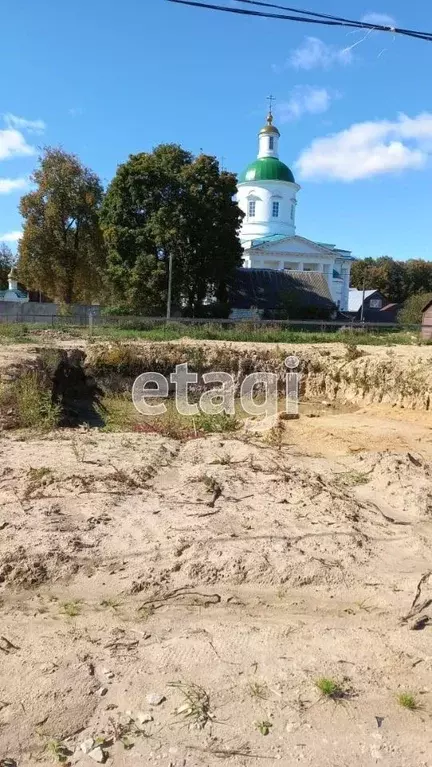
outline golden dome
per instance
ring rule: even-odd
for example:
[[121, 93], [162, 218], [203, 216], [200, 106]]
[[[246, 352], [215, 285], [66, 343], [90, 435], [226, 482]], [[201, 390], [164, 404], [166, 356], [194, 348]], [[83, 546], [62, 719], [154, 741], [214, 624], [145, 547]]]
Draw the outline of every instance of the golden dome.
[[273, 124], [273, 116], [271, 112], [270, 111], [267, 117], [267, 124], [260, 130], [259, 134], [261, 135], [265, 134], [281, 136], [279, 131]]

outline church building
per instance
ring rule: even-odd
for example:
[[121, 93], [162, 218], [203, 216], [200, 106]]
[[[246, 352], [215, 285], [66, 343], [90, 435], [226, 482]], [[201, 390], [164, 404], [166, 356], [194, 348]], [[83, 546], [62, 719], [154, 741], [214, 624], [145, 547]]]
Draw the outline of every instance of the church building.
[[259, 132], [259, 152], [256, 160], [249, 165], [239, 177], [237, 201], [244, 214], [240, 237], [244, 252], [244, 267], [252, 269], [281, 270], [292, 272], [316, 272], [325, 276], [334, 304], [342, 311], [348, 309], [351, 264], [354, 259], [350, 251], [342, 250], [331, 244], [312, 241], [296, 234], [296, 219], [297, 193], [301, 190], [290, 168], [279, 159], [279, 146], [280, 132], [273, 123], [273, 116], [270, 108], [266, 124]]

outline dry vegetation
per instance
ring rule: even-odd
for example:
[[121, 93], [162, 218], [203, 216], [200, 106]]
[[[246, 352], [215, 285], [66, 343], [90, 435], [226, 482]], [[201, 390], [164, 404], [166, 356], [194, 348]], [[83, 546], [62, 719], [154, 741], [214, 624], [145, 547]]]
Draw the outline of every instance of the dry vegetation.
[[[280, 421], [272, 439], [253, 432], [253, 423], [207, 421], [188, 429], [171, 416], [154, 434], [135, 421], [122, 390], [145, 363], [163, 371], [186, 356], [202, 371], [216, 360], [239, 377], [261, 365], [282, 373], [286, 349], [262, 355], [259, 350], [188, 346], [90, 347], [85, 388], [74, 390], [74, 397], [53, 402], [48, 383], [53, 377], [53, 355], [15, 369], [20, 382], [32, 375], [31, 396], [14, 395], [14, 370], [8, 365], [4, 376], [0, 434], [0, 764], [13, 766], [108, 763], [116, 767], [135, 767], [138, 763], [166, 766], [265, 765], [271, 763], [355, 767], [381, 762], [395, 767], [430, 767], [429, 732], [432, 712], [432, 421], [427, 405], [431, 355], [354, 354], [341, 346], [329, 355], [309, 348], [302, 354], [303, 394], [313, 398], [298, 420]], [[93, 393], [85, 407], [93, 406], [99, 385], [110, 393], [94, 406], [102, 422], [96, 427], [48, 428], [46, 404], [57, 409], [55, 423], [84, 415], [77, 403], [77, 390]], [[357, 408], [331, 408], [336, 396], [357, 403]], [[39, 422], [23, 423], [23, 412], [37, 412]]]

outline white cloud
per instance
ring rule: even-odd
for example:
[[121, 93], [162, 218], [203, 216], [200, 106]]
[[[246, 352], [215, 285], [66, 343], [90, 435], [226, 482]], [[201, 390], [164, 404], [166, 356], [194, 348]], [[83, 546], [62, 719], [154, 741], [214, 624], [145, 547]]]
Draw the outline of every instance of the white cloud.
[[21, 132], [15, 129], [8, 128], [3, 130], [0, 129], [0, 160], [2, 160], [17, 156], [21, 156], [32, 155], [36, 152], [35, 148], [28, 144], [25, 138]]
[[4, 119], [7, 126], [11, 128], [29, 132], [30, 133], [42, 134], [46, 130], [46, 125], [42, 119], [34, 120], [29, 120], [25, 118], [19, 117], [10, 113], [4, 114]]
[[7, 233], [1, 234], [0, 235], [0, 242], [11, 243], [15, 243], [19, 241], [21, 239], [22, 235], [22, 231], [18, 230], [14, 231], [12, 231]]
[[394, 18], [386, 14], [377, 12], [369, 12], [362, 17], [361, 21], [366, 23], [392, 27], [396, 26], [396, 22]]
[[422, 169], [432, 154], [432, 113], [423, 113], [413, 118], [400, 114], [396, 121], [373, 121], [354, 124], [344, 131], [322, 138], [315, 139], [301, 154], [296, 164], [300, 176], [306, 179], [323, 180], [338, 180], [347, 182], [410, 169]]
[[280, 103], [277, 108], [278, 116], [279, 121], [283, 123], [298, 119], [305, 113], [314, 114], [324, 113], [329, 109], [332, 99], [339, 94], [331, 93], [326, 87], [315, 87], [306, 85], [304, 86], [295, 86], [288, 101]]
[[14, 179], [8, 178], [0, 178], [0, 194], [8, 194], [14, 191], [23, 190], [27, 188], [29, 183], [27, 178], [18, 178]]
[[320, 67], [327, 69], [335, 64], [346, 65], [351, 63], [353, 59], [352, 52], [347, 48], [339, 48], [325, 43], [321, 39], [314, 37], [306, 37], [304, 43], [292, 52], [288, 60], [287, 65], [297, 69], [309, 70]]
[[84, 109], [80, 107], [73, 107], [68, 110], [68, 114], [73, 117], [78, 117], [83, 115], [84, 111]]

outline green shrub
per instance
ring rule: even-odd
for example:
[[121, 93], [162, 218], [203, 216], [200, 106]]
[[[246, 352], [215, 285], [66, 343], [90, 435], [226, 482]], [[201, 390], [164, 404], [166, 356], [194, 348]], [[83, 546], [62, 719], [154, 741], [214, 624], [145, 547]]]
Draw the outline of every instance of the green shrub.
[[398, 316], [398, 321], [402, 324], [421, 324], [422, 320], [422, 311], [424, 307], [432, 298], [432, 293], [424, 292], [409, 297], [405, 302]]
[[234, 416], [226, 414], [214, 415], [209, 415], [201, 412], [195, 419], [195, 425], [197, 430], [209, 433], [220, 433], [238, 430], [240, 425], [238, 419]]
[[40, 428], [46, 430], [54, 428], [58, 425], [60, 417], [60, 406], [52, 404], [52, 398], [51, 389], [37, 372], [33, 371], [23, 375], [15, 385], [13, 396], [15, 401], [16, 410], [19, 426], [24, 427]]

